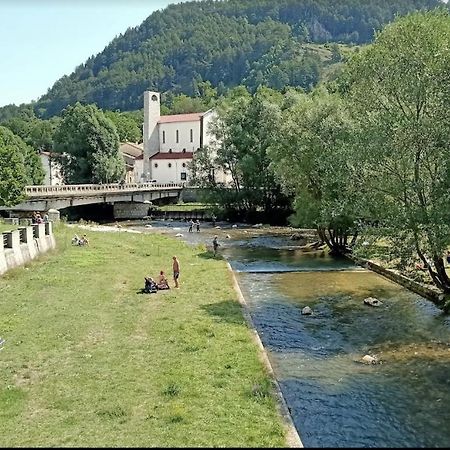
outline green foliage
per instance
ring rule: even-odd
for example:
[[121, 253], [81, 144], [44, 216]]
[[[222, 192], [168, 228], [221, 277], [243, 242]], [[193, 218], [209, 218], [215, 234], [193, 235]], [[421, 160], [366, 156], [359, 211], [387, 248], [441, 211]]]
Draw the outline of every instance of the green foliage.
[[292, 219], [296, 225], [317, 227], [320, 236], [330, 246], [331, 250], [337, 253], [345, 252], [348, 248], [347, 235], [355, 233], [355, 221], [361, 214], [362, 206], [359, 200], [363, 187], [359, 181], [359, 175], [351, 143], [354, 126], [345, 106], [338, 96], [329, 94], [322, 89], [307, 95], [298, 95], [292, 106], [284, 111], [282, 124], [270, 153], [273, 168], [287, 191], [295, 194], [295, 215]]
[[143, 116], [142, 118], [135, 113], [115, 111], [104, 111], [105, 116], [113, 122], [116, 128], [119, 138], [120, 142], [136, 142], [134, 143], [142, 142], [142, 130]]
[[0, 126], [0, 205], [5, 206], [11, 206], [19, 203], [24, 197], [24, 189], [26, 185], [33, 185], [42, 183], [44, 176], [44, 172], [40, 158], [34, 150], [23, 142], [21, 138], [15, 135], [6, 127]]
[[63, 166], [66, 183], [81, 183], [100, 182], [105, 183], [118, 182], [123, 178], [125, 170], [124, 162], [119, 152], [119, 138], [114, 123], [109, 119], [94, 105], [82, 105], [79, 103], [67, 108], [63, 113], [61, 122], [55, 134], [54, 149], [63, 155]]
[[[211, 189], [212, 197], [206, 200], [218, 203], [227, 210], [236, 212], [239, 217], [251, 220], [261, 211], [266, 218], [286, 209], [288, 203], [269, 166], [270, 162], [267, 151], [274, 141], [280, 116], [280, 107], [284, 98], [279, 92], [266, 88], [260, 88], [252, 96], [243, 88], [236, 88], [220, 104], [218, 117], [212, 128], [217, 143], [212, 149], [196, 152], [191, 168], [193, 172], [193, 179], [196, 184]], [[217, 172], [224, 172], [231, 175], [232, 181], [231, 186], [217, 182]]]
[[49, 151], [52, 149], [54, 132], [60, 120], [57, 116], [48, 120], [42, 120], [36, 117], [34, 111], [30, 108], [24, 108], [19, 110], [18, 111], [18, 115], [10, 118], [1, 123], [2, 125], [10, 129], [14, 134], [20, 137], [29, 145], [37, 151]]
[[[311, 90], [321, 79], [328, 66], [339, 59], [335, 48], [331, 59], [321, 59], [317, 51], [311, 51], [311, 43], [318, 44], [337, 42], [349, 45], [371, 42], [375, 31], [393, 20], [396, 14], [402, 15], [417, 9], [431, 9], [440, 4], [440, 0], [380, 0], [376, 2], [357, 2], [353, 0], [337, 0], [332, 2], [323, 0], [232, 0], [224, 1], [206, 0], [183, 2], [153, 13], [138, 27], [130, 28], [116, 38], [101, 52], [78, 66], [74, 72], [61, 78], [32, 106], [39, 117], [50, 117], [61, 112], [64, 108], [79, 101], [88, 104], [94, 103], [105, 110], [136, 110], [142, 108], [144, 91], [148, 89], [200, 98], [208, 106], [216, 88], [219, 96], [225, 94], [226, 90], [243, 83], [252, 93], [261, 85], [277, 89], [293, 86]], [[11, 105], [0, 111], [0, 120], [16, 114], [19, 107]], [[186, 111], [187, 104], [178, 111]], [[201, 83], [211, 83], [206, 88]]]
[[444, 269], [443, 255], [450, 244], [450, 85], [449, 78], [450, 56], [450, 15], [446, 10], [433, 12], [417, 13], [398, 19], [377, 35], [373, 45], [357, 54], [351, 61], [340, 89], [347, 94], [360, 121], [359, 154], [366, 167], [366, 181], [370, 186], [371, 195], [367, 199], [377, 210], [387, 233], [396, 237], [396, 244], [403, 259], [411, 263], [419, 256], [436, 285], [450, 293], [450, 281]]

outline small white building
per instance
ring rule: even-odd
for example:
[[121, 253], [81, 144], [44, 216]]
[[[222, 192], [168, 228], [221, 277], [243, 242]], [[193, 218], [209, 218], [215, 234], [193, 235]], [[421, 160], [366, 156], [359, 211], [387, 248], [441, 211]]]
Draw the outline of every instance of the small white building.
[[61, 154], [45, 151], [41, 151], [39, 154], [42, 164], [43, 168], [45, 172], [44, 185], [63, 185], [64, 181], [62, 173], [62, 168], [58, 158]]
[[160, 116], [160, 93], [147, 91], [144, 94], [144, 116], [143, 139], [144, 148], [143, 155], [143, 170], [142, 177], [144, 181], [155, 180], [159, 183], [172, 183], [189, 182], [190, 177], [189, 166], [194, 154], [198, 149], [212, 144], [212, 136], [210, 130], [211, 121], [216, 117], [216, 113], [213, 109], [202, 113], [196, 113]]
[[143, 178], [143, 144], [141, 143], [123, 142], [125, 143], [120, 143], [119, 149], [125, 163], [126, 170], [125, 183], [135, 183], [142, 182]]

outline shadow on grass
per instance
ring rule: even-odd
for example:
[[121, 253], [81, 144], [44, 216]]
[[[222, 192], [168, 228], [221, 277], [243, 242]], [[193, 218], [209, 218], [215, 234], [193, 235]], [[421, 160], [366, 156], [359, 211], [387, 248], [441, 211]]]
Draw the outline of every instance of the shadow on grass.
[[155, 291], [149, 292], [147, 291], [143, 288], [142, 288], [138, 290], [137, 289], [136, 294], [155, 294], [159, 291]]
[[215, 257], [212, 251], [204, 251], [206, 252], [199, 253], [198, 256], [205, 259], [213, 259], [220, 260], [224, 258], [219, 254], [218, 253]]
[[242, 308], [236, 301], [232, 300], [226, 300], [218, 303], [214, 303], [202, 306], [201, 305], [201, 309], [205, 311], [212, 316], [220, 320], [228, 323], [237, 324], [242, 324], [246, 323], [242, 312]]

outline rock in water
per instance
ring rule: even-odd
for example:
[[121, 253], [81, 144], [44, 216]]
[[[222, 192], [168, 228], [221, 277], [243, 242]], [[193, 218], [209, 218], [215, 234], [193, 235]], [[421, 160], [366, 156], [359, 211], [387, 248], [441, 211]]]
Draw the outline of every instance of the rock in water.
[[362, 359], [362, 361], [366, 364], [377, 364], [378, 361], [377, 358], [376, 358], [372, 356], [367, 354]]
[[308, 306], [307, 306], [303, 308], [301, 313], [303, 314], [301, 315], [311, 315], [313, 313], [312, 309]]
[[383, 303], [379, 300], [373, 297], [368, 297], [364, 299], [364, 304], [365, 304], [376, 307], [381, 306]]

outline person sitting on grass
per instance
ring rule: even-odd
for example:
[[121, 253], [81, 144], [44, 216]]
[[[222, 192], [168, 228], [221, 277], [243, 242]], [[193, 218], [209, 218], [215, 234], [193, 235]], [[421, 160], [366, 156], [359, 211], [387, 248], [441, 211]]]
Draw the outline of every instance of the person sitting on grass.
[[144, 277], [145, 282], [144, 291], [146, 293], [156, 293], [158, 289], [156, 282], [150, 277]]
[[164, 273], [165, 272], [161, 270], [159, 276], [157, 284], [157, 288], [160, 290], [170, 289], [167, 278], [166, 277]]

